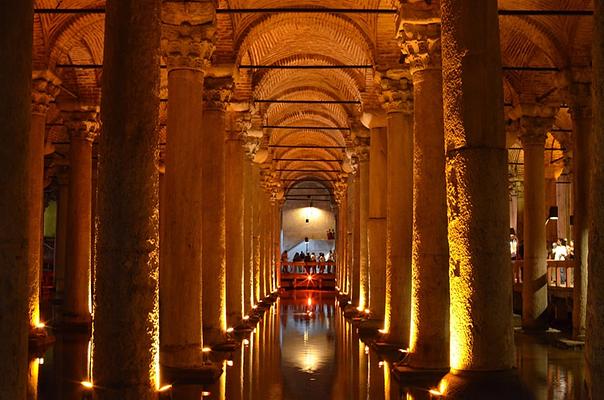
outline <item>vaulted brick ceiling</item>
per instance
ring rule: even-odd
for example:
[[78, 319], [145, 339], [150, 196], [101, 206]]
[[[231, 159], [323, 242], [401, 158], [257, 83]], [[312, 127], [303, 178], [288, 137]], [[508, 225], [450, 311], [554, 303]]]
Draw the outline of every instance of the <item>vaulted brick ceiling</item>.
[[[373, 65], [371, 69], [241, 69], [233, 96], [239, 102], [270, 99], [291, 100], [353, 100], [362, 104], [343, 104], [255, 103], [254, 123], [258, 129], [263, 125], [351, 127], [363, 111], [378, 107], [373, 71], [400, 67], [400, 51], [397, 44], [395, 16], [386, 14], [222, 14], [217, 16], [218, 38], [213, 62], [217, 64], [290, 65]], [[102, 64], [104, 14], [37, 14], [35, 18], [34, 41], [34, 67], [38, 69], [53, 68], [63, 81], [65, 89], [57, 101], [99, 102], [102, 69], [56, 68], [57, 64]], [[592, 17], [552, 15], [546, 16], [504, 16], [500, 17], [502, 57], [504, 66], [554, 67], [561, 70], [590, 65]], [[351, 134], [350, 130], [264, 129], [264, 144], [294, 146], [327, 146], [331, 148], [271, 148], [271, 158], [346, 159], [345, 150], [338, 147], [350, 144]], [[567, 101], [563, 75], [554, 71], [535, 71], [505, 70], [504, 75], [505, 104], [537, 101], [562, 104]], [[395, 0], [218, 0], [218, 8], [322, 7], [345, 8], [393, 9]], [[273, 161], [272, 169], [319, 169], [324, 171], [309, 172], [283, 171], [276, 174], [283, 179], [301, 179], [307, 177], [330, 180], [338, 178], [340, 166], [332, 162]], [[548, 10], [589, 10], [593, 8], [592, 0], [499, 0], [499, 9]], [[35, 0], [35, 8], [103, 8], [105, 1], [91, 0]], [[50, 112], [52, 123], [50, 138], [58, 143], [67, 141], [58, 112]], [[167, 98], [166, 71], [162, 70], [161, 98]], [[568, 119], [563, 116], [556, 119], [561, 128], [567, 128]], [[164, 101], [161, 106], [162, 124], [166, 121], [166, 105]], [[165, 141], [165, 126], [161, 131]]]

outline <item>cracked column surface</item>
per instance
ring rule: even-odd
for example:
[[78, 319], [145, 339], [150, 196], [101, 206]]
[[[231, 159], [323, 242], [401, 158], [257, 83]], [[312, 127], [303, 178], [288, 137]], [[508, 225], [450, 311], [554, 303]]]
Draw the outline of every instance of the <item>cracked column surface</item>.
[[0, 185], [5, 189], [0, 192], [0, 293], [0, 338], [0, 399], [24, 399], [26, 395], [28, 368], [27, 356], [28, 342], [28, 258], [30, 243], [28, 238], [29, 214], [28, 202], [29, 186], [24, 184], [30, 178], [29, 143], [31, 116], [32, 42], [33, 3], [15, 0], [0, 2], [0, 24], [2, 32], [0, 36], [0, 54], [9, 55], [0, 66], [0, 85], [3, 95], [0, 101], [0, 134], [4, 143], [0, 148]]
[[225, 211], [225, 115], [226, 105], [230, 98], [232, 85], [232, 77], [217, 78], [206, 79], [204, 93], [204, 109], [202, 133], [203, 147], [201, 155], [203, 165], [202, 170], [203, 187], [201, 196], [203, 213], [202, 222], [203, 229], [202, 238], [202, 268], [203, 280], [202, 307], [204, 343], [211, 347], [226, 341], [226, 271], [225, 224], [226, 220]]
[[[489, 398], [498, 399], [521, 398], [518, 378], [513, 372], [515, 357], [512, 323], [512, 274], [509, 251], [509, 225], [506, 139], [503, 124], [503, 102], [497, 0], [485, 0], [478, 3], [465, 0], [441, 0], [443, 88], [446, 161], [446, 178], [450, 259], [450, 292], [451, 372], [441, 381], [441, 388], [447, 398]], [[494, 375], [501, 378], [489, 381]]]
[[[156, 163], [159, 135], [160, 1], [108, 0], [106, 4], [106, 27], [101, 109], [103, 129], [99, 146], [96, 259], [93, 334], [93, 378], [95, 399], [156, 400], [159, 384], [159, 258], [158, 174]], [[132, 14], [137, 16], [136, 23], [132, 23]]]
[[205, 144], [202, 135], [203, 116], [202, 98], [205, 71], [214, 48], [212, 41], [213, 29], [213, 7], [204, 8], [202, 3], [198, 3], [200, 20], [194, 20], [190, 10], [176, 3], [162, 5], [162, 50], [166, 57], [168, 68], [168, 106], [167, 139], [165, 151], [165, 174], [163, 180], [165, 195], [161, 206], [162, 214], [160, 273], [161, 361], [163, 366], [180, 369], [200, 369], [202, 362], [201, 350], [203, 346], [202, 323], [202, 213], [203, 207], [202, 152]]

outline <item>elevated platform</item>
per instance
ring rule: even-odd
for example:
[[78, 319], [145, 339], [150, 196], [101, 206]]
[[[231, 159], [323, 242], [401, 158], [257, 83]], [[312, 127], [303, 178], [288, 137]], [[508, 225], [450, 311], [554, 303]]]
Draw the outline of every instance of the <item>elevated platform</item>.
[[335, 291], [336, 281], [336, 276], [332, 273], [281, 273], [281, 288], [288, 290], [296, 289], [305, 290], [318, 290]]

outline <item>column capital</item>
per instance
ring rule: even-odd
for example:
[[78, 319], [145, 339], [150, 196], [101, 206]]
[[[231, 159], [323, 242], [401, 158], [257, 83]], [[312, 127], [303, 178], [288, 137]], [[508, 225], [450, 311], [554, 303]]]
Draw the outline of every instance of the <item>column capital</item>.
[[370, 140], [367, 138], [355, 138], [355, 145], [354, 149], [356, 157], [359, 162], [366, 162], [369, 160], [370, 150]]
[[188, 2], [162, 2], [162, 34], [161, 45], [169, 71], [177, 69], [190, 69], [200, 71], [207, 69], [210, 64], [210, 60], [215, 48], [215, 34], [216, 30], [215, 19], [215, 8], [212, 1], [190, 1]]
[[592, 118], [592, 87], [590, 81], [584, 82], [575, 82], [570, 82], [569, 89], [570, 100], [569, 105], [569, 111], [573, 118], [579, 118], [581, 119]]
[[61, 81], [51, 70], [38, 70], [32, 72], [32, 114], [45, 115], [47, 112], [49, 107], [49, 103], [55, 100], [56, 96], [59, 94]]
[[77, 105], [79, 106], [70, 107], [62, 111], [64, 124], [70, 136], [71, 140], [83, 140], [92, 143], [100, 132], [99, 111], [99, 106]]
[[399, 46], [407, 61], [409, 63], [412, 74], [422, 70], [433, 69], [442, 70], [441, 43], [441, 25], [438, 19], [435, 23], [431, 20], [422, 20], [420, 21], [402, 21], [398, 32]]
[[227, 137], [225, 138], [228, 140], [239, 141], [243, 141], [248, 131], [252, 128], [251, 113], [247, 112], [230, 112], [229, 124], [226, 130]]
[[391, 70], [381, 73], [377, 73], [375, 78], [380, 87], [381, 91], [379, 95], [379, 100], [383, 108], [387, 113], [396, 112], [401, 112], [407, 114], [413, 114], [413, 83], [408, 70]]
[[219, 78], [211, 78], [205, 79], [203, 96], [204, 100], [204, 108], [207, 109], [220, 110], [225, 111], [231, 97], [234, 84], [232, 77], [223, 77]]

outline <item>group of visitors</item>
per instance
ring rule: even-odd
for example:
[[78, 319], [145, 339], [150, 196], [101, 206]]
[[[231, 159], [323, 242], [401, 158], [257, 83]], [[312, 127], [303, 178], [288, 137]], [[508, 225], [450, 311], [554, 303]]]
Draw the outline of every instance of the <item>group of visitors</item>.
[[[292, 262], [297, 263], [310, 263], [310, 265], [289, 265], [285, 264], [282, 271], [288, 273], [302, 273], [306, 272], [311, 273], [333, 273], [334, 266], [330, 265], [320, 265], [328, 262], [330, 263], [335, 262], [335, 253], [332, 249], [326, 256], [323, 252], [319, 252], [318, 257], [315, 252], [296, 252], [293, 257]], [[282, 263], [289, 263], [288, 252], [284, 251], [281, 256]]]
[[556, 261], [560, 261], [574, 258], [574, 244], [572, 240], [569, 242], [565, 239], [560, 238], [555, 242], [552, 243], [551, 251], [550, 252], [548, 258]]

